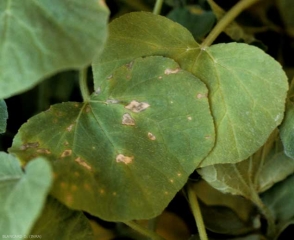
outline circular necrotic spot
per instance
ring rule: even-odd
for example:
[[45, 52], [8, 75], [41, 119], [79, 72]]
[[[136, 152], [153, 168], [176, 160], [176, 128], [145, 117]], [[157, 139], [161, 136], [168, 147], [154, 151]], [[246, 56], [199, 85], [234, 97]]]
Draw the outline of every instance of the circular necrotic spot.
[[155, 134], [154, 136], [151, 132], [148, 132], [148, 138], [153, 141], [156, 140]]
[[68, 149], [69, 150], [65, 150], [61, 155], [62, 158], [70, 156], [72, 154], [72, 150]]
[[132, 162], [134, 158], [133, 156], [130, 157], [126, 156], [122, 155], [124, 154], [118, 154], [116, 157], [116, 162], [122, 162], [126, 164], [128, 164]]
[[130, 114], [126, 113], [125, 113], [122, 118], [122, 124], [124, 125], [133, 126], [135, 125], [135, 121], [134, 120], [131, 116]]
[[125, 107], [125, 108], [130, 110], [136, 113], [146, 110], [149, 107], [151, 106], [147, 103], [145, 102], [139, 102], [135, 100], [133, 100], [126, 106]]

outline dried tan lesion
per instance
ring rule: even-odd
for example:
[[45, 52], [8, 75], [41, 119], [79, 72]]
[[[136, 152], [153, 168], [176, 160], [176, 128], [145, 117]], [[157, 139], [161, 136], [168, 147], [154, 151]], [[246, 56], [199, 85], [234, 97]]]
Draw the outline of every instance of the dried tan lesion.
[[122, 154], [118, 154], [116, 157], [116, 162], [122, 162], [126, 164], [128, 164], [132, 163], [132, 162], [134, 158], [133, 156], [129, 157], [130, 156], [125, 156]]
[[72, 150], [68, 149], [64, 151], [61, 155], [62, 158], [66, 157], [71, 156], [72, 152]]
[[172, 69], [167, 68], [167, 70], [166, 68], [164, 74], [166, 75], [175, 74], [179, 72], [180, 70], [180, 68]]
[[148, 132], [148, 138], [153, 141], [156, 140], [156, 136], [150, 132]]
[[123, 125], [134, 126], [135, 124], [135, 120], [132, 118], [130, 114], [126, 113], [125, 113], [122, 118], [122, 123]]
[[203, 94], [204, 93], [198, 93], [196, 97], [197, 97], [197, 99], [207, 98], [208, 94], [207, 96], [207, 93]]
[[75, 159], [75, 163], [76, 162], [87, 169], [90, 170], [92, 169], [92, 167], [80, 157], [79, 157]]
[[130, 110], [136, 113], [138, 113], [145, 110], [151, 106], [148, 103], [144, 102], [139, 102], [135, 100], [133, 100], [126, 106], [125, 107], [125, 108]]
[[20, 150], [26, 150], [30, 148], [38, 148], [39, 146], [39, 142], [32, 142], [30, 143], [31, 142], [24, 144], [20, 146]]
[[51, 151], [48, 149], [43, 148], [39, 148], [38, 150], [37, 148], [37, 152], [43, 154], [51, 154]]
[[65, 129], [69, 132], [71, 132], [74, 126], [74, 124], [70, 124], [72, 125], [70, 125]]

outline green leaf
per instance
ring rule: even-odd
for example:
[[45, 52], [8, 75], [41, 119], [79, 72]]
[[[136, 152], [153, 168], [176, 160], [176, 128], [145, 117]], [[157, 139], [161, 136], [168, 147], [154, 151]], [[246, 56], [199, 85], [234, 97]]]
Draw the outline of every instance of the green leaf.
[[82, 212], [72, 210], [68, 208], [62, 204], [52, 197], [48, 197], [48, 198], [41, 215], [36, 222], [33, 228], [30, 233], [30, 235], [36, 235], [40, 236], [44, 239], [75, 240], [89, 240], [93, 239], [93, 233], [90, 225], [88, 220]]
[[294, 201], [294, 193], [293, 189], [294, 181], [294, 175], [292, 175], [283, 181], [276, 184], [271, 188], [267, 191], [261, 195], [263, 201], [271, 211], [275, 219], [276, 224], [277, 228], [277, 236], [288, 226], [291, 224], [294, 224], [294, 211], [293, 207]]
[[109, 26], [109, 38], [105, 48], [100, 58], [93, 63], [95, 88], [98, 89], [104, 80], [117, 68], [140, 56], [161, 55], [174, 59], [183, 69], [192, 73], [207, 85], [209, 92], [209, 98], [216, 129], [216, 145], [208, 157], [200, 164], [204, 166], [220, 163], [234, 163], [246, 159], [261, 147], [274, 129], [282, 122], [286, 93], [288, 86], [286, 76], [278, 62], [258, 48], [244, 44], [231, 43], [214, 45], [206, 49], [200, 49], [198, 44], [193, 39], [192, 35], [183, 27], [163, 17], [147, 13], [131, 13], [114, 20]]
[[23, 125], [14, 140], [13, 147], [9, 150], [26, 162], [36, 155], [43, 155], [49, 158], [52, 162], [56, 178], [52, 193], [58, 199], [70, 207], [83, 210], [107, 220], [114, 221], [125, 221], [133, 219], [146, 219], [154, 217], [160, 214], [178, 191], [183, 187], [188, 177], [213, 147], [214, 141], [214, 128], [207, 97], [207, 89], [204, 84], [191, 74], [179, 68], [178, 64], [171, 59], [160, 57], [149, 57], [138, 59], [118, 69], [101, 87], [99, 95], [93, 94], [89, 103], [67, 103], [55, 105], [48, 111], [31, 118], [29, 122]]
[[2, 20], [0, 24], [0, 57], [0, 98], [6, 98], [26, 90], [32, 87], [45, 78], [59, 71], [70, 69], [79, 69], [91, 63], [94, 56], [100, 52], [106, 39], [106, 35], [108, 15], [108, 11], [102, 0], [90, 0], [86, 1], [74, 0], [65, 1], [53, 0], [31, 1], [17, 1], [5, 0], [0, 2], [0, 15]]
[[207, 182], [215, 188], [224, 193], [229, 193], [243, 196], [248, 199], [252, 200], [254, 203], [256, 200], [257, 194], [263, 192], [273, 186], [277, 182], [281, 181], [294, 172], [294, 160], [288, 157], [284, 154], [283, 147], [278, 137], [277, 132], [272, 134], [268, 141], [261, 149], [248, 159], [235, 164], [218, 164], [200, 169], [198, 171]]
[[214, 14], [210, 11], [205, 11], [200, 8], [196, 5], [195, 6], [191, 6], [182, 8], [175, 8], [166, 16], [170, 19], [174, 21], [179, 23], [188, 29], [193, 35], [195, 39], [200, 39], [204, 37], [211, 29], [215, 23], [215, 19]]
[[204, 221], [206, 228], [213, 232], [224, 234], [235, 235], [246, 234], [258, 229], [260, 226], [259, 214], [255, 209], [254, 205], [246, 199], [240, 196], [234, 196], [230, 194], [225, 194], [213, 188], [204, 181], [203, 180], [193, 184], [193, 188], [197, 196], [200, 201], [201, 211]]
[[37, 218], [42, 210], [42, 208], [51, 185], [52, 178], [50, 165], [42, 158], [38, 158], [27, 165], [25, 169], [25, 174], [22, 170], [18, 160], [12, 156], [0, 151], [0, 186], [1, 184], [0, 193], [1, 196], [0, 201], [0, 235], [24, 235], [28, 234]]
[[5, 101], [0, 99], [0, 134], [5, 132], [6, 130], [7, 121], [8, 117], [7, 107]]

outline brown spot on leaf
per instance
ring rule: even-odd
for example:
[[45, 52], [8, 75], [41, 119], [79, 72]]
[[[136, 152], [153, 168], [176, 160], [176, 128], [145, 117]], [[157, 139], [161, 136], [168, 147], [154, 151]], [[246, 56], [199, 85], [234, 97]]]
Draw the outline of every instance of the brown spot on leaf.
[[91, 111], [91, 108], [88, 104], [86, 108], [85, 107], [85, 112], [88, 113]]
[[191, 118], [193, 117], [189, 116], [186, 118], [190, 121], [193, 119]]
[[122, 124], [124, 125], [133, 126], [135, 125], [135, 121], [134, 120], [130, 115], [131, 114], [125, 113], [122, 118]]
[[207, 98], [207, 94], [198, 93], [197, 96], [198, 99], [205, 98]]
[[72, 150], [68, 149], [69, 150], [65, 150], [61, 155], [62, 158], [70, 156], [72, 154]]
[[74, 124], [69, 125], [67, 128], [66, 128], [68, 132], [72, 131], [72, 130], [74, 126]]
[[22, 144], [24, 145], [20, 146], [20, 150], [26, 150], [30, 148], [38, 148], [39, 147], [39, 143], [37, 142], [33, 142], [31, 143]]
[[92, 167], [82, 159], [79, 157], [75, 159], [75, 163], [76, 162], [87, 169], [90, 170], [92, 169]]
[[148, 137], [149, 139], [154, 141], [155, 140], [156, 140], [155, 134], [154, 136], [152, 133], [148, 132]]
[[65, 146], [68, 146], [69, 144], [68, 140], [67, 142], [66, 140], [64, 143]]
[[132, 69], [134, 62], [132, 60], [130, 63], [126, 64], [126, 66], [130, 71]]
[[167, 75], [178, 73], [180, 70], [180, 68], [173, 69], [169, 69], [169, 68], [165, 70], [164, 74]]
[[38, 151], [36, 152], [46, 154], [51, 154], [51, 151], [47, 149], [44, 148], [40, 148], [36, 150]]
[[106, 78], [109, 80], [113, 78], [113, 75], [111, 75]]
[[126, 156], [122, 155], [124, 154], [118, 154], [116, 157], [116, 162], [122, 162], [126, 164], [128, 164], [132, 162], [134, 158], [133, 156], [130, 157]]
[[112, 99], [108, 99], [107, 101], [106, 99], [106, 104], [116, 104], [120, 102], [119, 100]]
[[72, 185], [71, 187], [71, 191], [76, 191], [77, 190], [77, 186], [76, 185]]
[[136, 113], [140, 112], [148, 108], [149, 107], [151, 106], [148, 103], [144, 102], [139, 102], [135, 100], [133, 100], [126, 106], [125, 107], [125, 108], [130, 110]]

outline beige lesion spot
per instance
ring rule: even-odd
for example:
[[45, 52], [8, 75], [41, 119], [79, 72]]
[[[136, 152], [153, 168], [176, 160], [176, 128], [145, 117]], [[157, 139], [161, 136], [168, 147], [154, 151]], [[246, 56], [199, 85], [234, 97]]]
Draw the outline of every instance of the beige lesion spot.
[[75, 163], [76, 162], [87, 169], [90, 170], [93, 168], [80, 157], [79, 157], [75, 159]]
[[122, 118], [122, 123], [123, 125], [134, 126], [135, 124], [135, 120], [132, 118], [130, 114], [126, 113], [125, 113]]
[[193, 119], [191, 118], [193, 117], [189, 116], [186, 118], [190, 121]]
[[20, 145], [20, 150], [26, 150], [30, 148], [38, 148], [39, 146], [39, 142], [32, 142], [30, 143], [31, 142], [24, 144], [21, 146]]
[[181, 173], [177, 173], [177, 176], [180, 177], [183, 175]]
[[104, 194], [105, 192], [105, 190], [104, 189], [100, 189], [99, 192], [100, 194]]
[[156, 140], [156, 136], [154, 135], [150, 132], [148, 132], [148, 138], [153, 141]]
[[199, 93], [198, 93], [196, 97], [197, 97], [197, 99], [207, 98], [207, 94]]
[[66, 157], [71, 156], [72, 152], [72, 150], [68, 149], [64, 151], [61, 155], [62, 158]]
[[69, 132], [71, 132], [74, 126], [74, 124], [70, 124], [72, 125], [70, 125], [65, 129]]
[[43, 154], [51, 154], [51, 151], [47, 149], [43, 148], [39, 148], [38, 150], [37, 148], [37, 152]]
[[144, 102], [139, 102], [135, 100], [133, 100], [126, 106], [125, 107], [125, 108], [130, 110], [136, 113], [138, 113], [145, 110], [149, 107], [151, 106], [148, 103]]
[[174, 183], [174, 180], [172, 179], [169, 180], [170, 183]]
[[180, 68], [172, 69], [167, 68], [167, 70], [166, 68], [164, 74], [166, 75], [175, 74], [179, 72], [180, 70]]
[[126, 164], [130, 164], [133, 160], [134, 158], [133, 156], [129, 157], [130, 156], [125, 156], [122, 154], [118, 154], [116, 157], [116, 162], [122, 162]]
[[71, 191], [76, 191], [77, 190], [77, 186], [76, 185], [72, 185], [71, 187]]
[[115, 192], [113, 192], [112, 195], [115, 196], [118, 194]]

